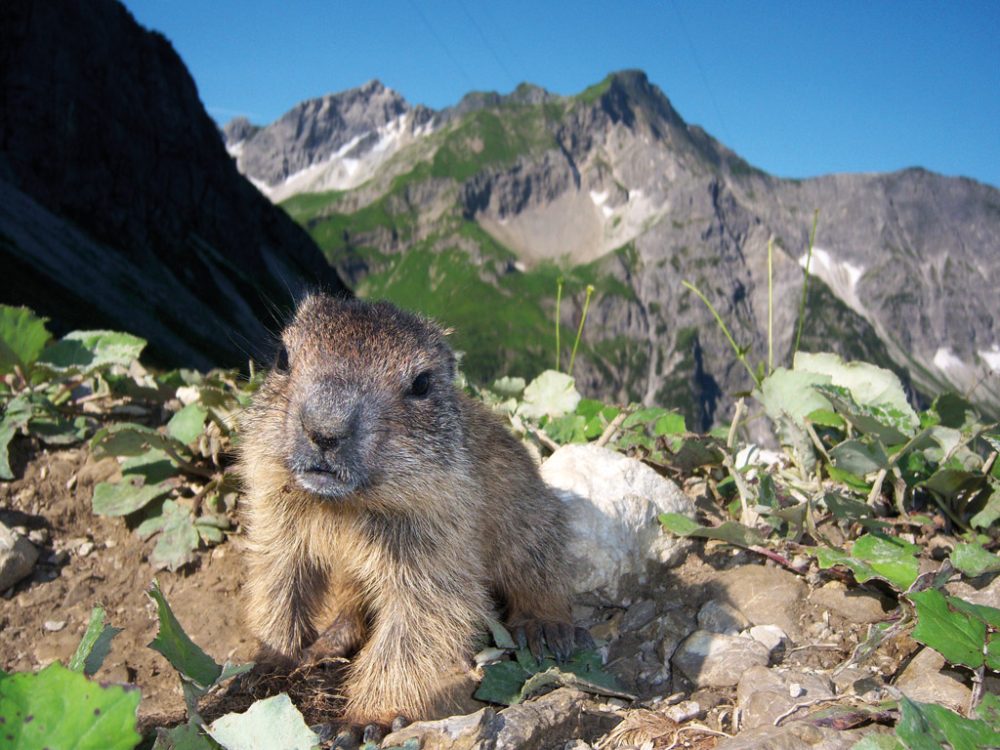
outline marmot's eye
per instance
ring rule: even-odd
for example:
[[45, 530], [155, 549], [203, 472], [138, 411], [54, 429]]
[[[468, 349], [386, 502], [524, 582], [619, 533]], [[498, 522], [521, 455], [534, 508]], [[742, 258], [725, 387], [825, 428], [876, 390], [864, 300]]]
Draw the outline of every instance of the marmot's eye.
[[289, 361], [287, 349], [283, 344], [278, 351], [275, 358], [274, 369], [286, 373], [289, 368]]
[[425, 396], [429, 393], [431, 384], [431, 377], [429, 372], [423, 372], [416, 376], [411, 385], [409, 395], [417, 398], [421, 398]]

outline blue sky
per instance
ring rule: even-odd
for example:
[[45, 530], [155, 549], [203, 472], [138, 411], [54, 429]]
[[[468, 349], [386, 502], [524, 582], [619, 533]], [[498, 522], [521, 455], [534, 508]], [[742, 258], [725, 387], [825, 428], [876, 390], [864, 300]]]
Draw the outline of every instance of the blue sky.
[[804, 177], [833, 172], [872, 172], [919, 166], [1000, 186], [1000, 2], [992, 0], [952, 2], [762, 1], [555, 2], [511, 0], [502, 3], [467, 0], [344, 2], [337, 0], [125, 0], [141, 24], [162, 32], [171, 40], [196, 79], [203, 103], [220, 123], [239, 113], [258, 123], [270, 122], [301, 100], [350, 88], [376, 77], [411, 101], [438, 108], [453, 104], [470, 89], [508, 91], [524, 80], [561, 94], [577, 93], [615, 69], [642, 68], [688, 122], [699, 124], [754, 165], [779, 176]]

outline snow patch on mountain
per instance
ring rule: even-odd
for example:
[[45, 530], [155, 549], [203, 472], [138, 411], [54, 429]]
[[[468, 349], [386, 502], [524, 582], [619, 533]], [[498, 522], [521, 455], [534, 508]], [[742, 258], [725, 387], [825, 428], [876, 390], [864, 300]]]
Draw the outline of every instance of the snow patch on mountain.
[[864, 268], [846, 261], [838, 261], [830, 251], [814, 246], [812, 253], [812, 258], [810, 263], [808, 254], [803, 254], [799, 259], [799, 263], [804, 269], [809, 263], [809, 272], [820, 279], [844, 302], [856, 312], [862, 315], [866, 315], [866, 308], [858, 295], [857, 286], [864, 272]]

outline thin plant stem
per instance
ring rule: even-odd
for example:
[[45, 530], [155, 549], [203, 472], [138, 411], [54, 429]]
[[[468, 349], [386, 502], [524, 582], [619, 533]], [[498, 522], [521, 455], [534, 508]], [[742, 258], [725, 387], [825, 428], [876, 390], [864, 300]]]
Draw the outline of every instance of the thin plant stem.
[[582, 336], [583, 329], [587, 316], [592, 295], [594, 291], [593, 285], [588, 285], [586, 289], [586, 296], [583, 310], [571, 354], [571, 358], [567, 375], [568, 374], [572, 375], [577, 349]]
[[773, 313], [774, 309], [773, 290], [773, 238], [769, 238], [767, 249], [768, 281], [768, 374], [772, 373], [774, 368], [773, 347]]
[[556, 371], [560, 370], [561, 363], [560, 348], [560, 322], [561, 300], [564, 279], [560, 276], [557, 280], [557, 291], [555, 321], [555, 333], [556, 363], [555, 367]]
[[798, 324], [793, 353], [793, 361], [796, 353], [798, 352], [803, 328], [809, 283], [809, 276], [818, 222], [819, 209], [814, 210], [814, 217], [812, 229], [810, 235], [803, 281], [802, 295], [800, 303], [798, 318]]
[[760, 380], [753, 370], [746, 358], [745, 353], [736, 343], [728, 328], [717, 311], [711, 303], [699, 289], [687, 281], [683, 281], [682, 284], [691, 291], [695, 293], [707, 307], [713, 315], [717, 323], [724, 334], [735, 353], [738, 359], [745, 367], [755, 385], [760, 387]]

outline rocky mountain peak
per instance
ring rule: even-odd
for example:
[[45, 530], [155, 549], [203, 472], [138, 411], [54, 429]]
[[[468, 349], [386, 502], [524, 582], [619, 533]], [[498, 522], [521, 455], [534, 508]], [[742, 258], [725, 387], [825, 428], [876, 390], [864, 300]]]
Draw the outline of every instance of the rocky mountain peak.
[[224, 130], [227, 148], [237, 158], [239, 169], [272, 199], [304, 190], [340, 189], [358, 184], [368, 177], [373, 167], [395, 152], [397, 146], [427, 127], [434, 113], [421, 106], [413, 107], [400, 95], [377, 80], [372, 80], [359, 87], [301, 102], [273, 123], [252, 131], [238, 121], [231, 121]]
[[645, 73], [640, 70], [624, 70], [610, 74], [601, 85], [605, 87], [596, 104], [615, 122], [620, 121], [632, 128], [638, 119], [644, 121], [655, 133], [660, 134], [663, 129], [670, 126], [686, 129], [686, 124], [671, 104], [669, 100], [659, 87], [649, 81]]

